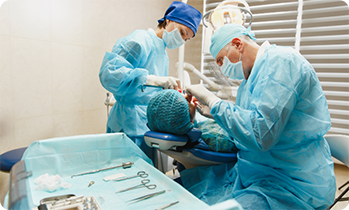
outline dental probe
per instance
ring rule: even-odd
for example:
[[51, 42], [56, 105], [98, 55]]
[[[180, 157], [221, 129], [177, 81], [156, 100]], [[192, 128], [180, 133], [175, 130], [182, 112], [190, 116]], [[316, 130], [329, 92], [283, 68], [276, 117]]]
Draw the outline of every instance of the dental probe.
[[92, 173], [96, 173], [102, 171], [116, 168], [121, 167], [125, 168], [123, 169], [130, 168], [133, 164], [135, 163], [133, 163], [129, 161], [130, 162], [122, 163], [122, 165], [110, 167], [101, 169], [94, 170], [90, 171], [77, 174], [71, 176], [72, 179], [74, 176], [78, 176]]

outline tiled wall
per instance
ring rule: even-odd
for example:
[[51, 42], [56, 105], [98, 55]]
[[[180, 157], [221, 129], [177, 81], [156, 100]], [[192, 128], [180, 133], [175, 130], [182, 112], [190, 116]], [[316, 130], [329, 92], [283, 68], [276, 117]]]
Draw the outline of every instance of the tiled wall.
[[[117, 39], [126, 35], [136, 29], [156, 28], [157, 20], [162, 17], [171, 0], [41, 0], [9, 0], [2, 5], [0, 11], [0, 52], [1, 66], [0, 83], [1, 115], [0, 152], [19, 147], [28, 146], [32, 141], [54, 137], [105, 132], [105, 124], [107, 117], [107, 112], [104, 103], [106, 92], [99, 82], [98, 73], [105, 51], [110, 51]], [[171, 52], [172, 57], [177, 58], [177, 52]]]
[[[201, 60], [202, 40], [202, 32], [203, 26], [202, 23], [199, 27], [195, 37], [189, 41], [185, 44], [185, 54], [184, 61], [194, 65], [194, 67], [200, 71], [201, 67]], [[188, 0], [188, 4], [192, 5], [202, 13], [203, 11], [203, 0]], [[189, 73], [191, 80], [191, 84], [196, 84], [200, 83], [200, 78], [196, 75], [193, 73]]]
[[[8, 0], [0, 7], [0, 153], [16, 148], [29, 146], [31, 142], [47, 138], [87, 134], [104, 133], [107, 117], [107, 111], [104, 101], [106, 97], [106, 91], [100, 84], [98, 76], [101, 63], [105, 52], [111, 50], [117, 39], [127, 35], [136, 29], [156, 28], [158, 20], [173, 0]], [[175, 63], [178, 59], [178, 50], [168, 50], [170, 61], [170, 76], [176, 76]], [[4, 194], [7, 190], [7, 176], [0, 175], [1, 203]], [[202, 5], [201, 0], [192, 0], [197, 4]]]

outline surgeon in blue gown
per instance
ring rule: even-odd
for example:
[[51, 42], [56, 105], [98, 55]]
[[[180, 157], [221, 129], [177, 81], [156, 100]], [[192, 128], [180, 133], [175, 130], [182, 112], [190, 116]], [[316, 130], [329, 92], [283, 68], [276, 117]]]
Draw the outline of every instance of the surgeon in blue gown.
[[[112, 52], [106, 52], [100, 70], [99, 75], [102, 86], [114, 95], [116, 101], [110, 112], [107, 124], [107, 133], [120, 132], [124, 132], [154, 161], [153, 153], [152, 149], [145, 144], [143, 135], [148, 130], [146, 112], [148, 102], [152, 96], [158, 91], [163, 89], [178, 89], [179, 83], [179, 79], [168, 76], [169, 66], [169, 59], [165, 48], [174, 49], [179, 47], [196, 34], [202, 15], [197, 9], [185, 3], [178, 1], [174, 1], [169, 7], [165, 13], [164, 17], [158, 20], [158, 28], [154, 31], [153, 29], [143, 30], [137, 30], [125, 37], [118, 40], [112, 49]], [[150, 85], [150, 87], [142, 88], [143, 84]], [[160, 88], [155, 88], [151, 86], [157, 86]]]
[[260, 46], [254, 42], [254, 35], [250, 30], [240, 25], [228, 24], [215, 31], [211, 39], [210, 52], [225, 75], [233, 79], [241, 79], [242, 82], [238, 90], [235, 104], [221, 100], [201, 85], [191, 85], [186, 87], [187, 92], [193, 95], [204, 105], [208, 106], [211, 114], [217, 123], [233, 137], [236, 145], [239, 150], [237, 163], [206, 167], [199, 167], [181, 172], [181, 176], [184, 186], [196, 196], [209, 204], [217, 203], [232, 198], [236, 199], [244, 209], [325, 209], [333, 203], [336, 189], [334, 170], [328, 143], [323, 137], [331, 127], [331, 121], [326, 99], [316, 73], [310, 63], [299, 53], [292, 48], [272, 45], [267, 41]]

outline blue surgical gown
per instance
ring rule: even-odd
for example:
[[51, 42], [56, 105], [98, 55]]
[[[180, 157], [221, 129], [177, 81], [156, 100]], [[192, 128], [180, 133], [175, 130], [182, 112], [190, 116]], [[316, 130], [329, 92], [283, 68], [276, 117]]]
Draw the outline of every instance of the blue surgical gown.
[[106, 52], [99, 73], [100, 81], [103, 87], [114, 95], [116, 101], [110, 112], [107, 124], [107, 132], [118, 132], [122, 131], [128, 135], [142, 150], [148, 150], [144, 142], [143, 137], [145, 132], [148, 131], [146, 113], [147, 105], [150, 99], [160, 88], [147, 87], [142, 90], [142, 85], [146, 83], [147, 75], [168, 76], [169, 60], [165, 47], [164, 41], [155, 35], [154, 31], [137, 30], [129, 35], [118, 40], [112, 49], [112, 52]]
[[235, 104], [223, 101], [219, 102], [211, 109], [211, 113], [219, 125], [233, 137], [236, 145], [239, 150], [237, 163], [184, 170], [181, 175], [184, 186], [195, 195], [206, 202], [211, 204], [234, 198], [241, 204], [244, 209], [326, 209], [334, 200], [336, 188], [334, 171], [329, 146], [323, 137], [332, 125], [326, 99], [316, 74], [310, 63], [298, 53], [290, 48], [273, 45], [267, 48], [266, 52], [256, 59], [248, 80], [244, 80], [239, 87]]

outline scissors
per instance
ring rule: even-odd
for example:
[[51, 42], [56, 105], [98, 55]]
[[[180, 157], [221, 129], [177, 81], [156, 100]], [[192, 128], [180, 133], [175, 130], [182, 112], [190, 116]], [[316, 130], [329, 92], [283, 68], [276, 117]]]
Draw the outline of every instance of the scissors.
[[116, 193], [123, 192], [130, 190], [139, 188], [143, 187], [147, 187], [150, 191], [151, 190], [156, 188], [156, 185], [155, 184], [151, 184], [147, 185], [148, 182], [149, 184], [150, 180], [148, 179], [143, 179], [141, 182], [141, 184], [125, 189], [118, 191], [116, 191]]
[[121, 181], [137, 177], [140, 176], [138, 177], [144, 178], [148, 177], [148, 174], [144, 171], [140, 171], [137, 173], [138, 174], [133, 176], [122, 178], [112, 179], [109, 181]]

